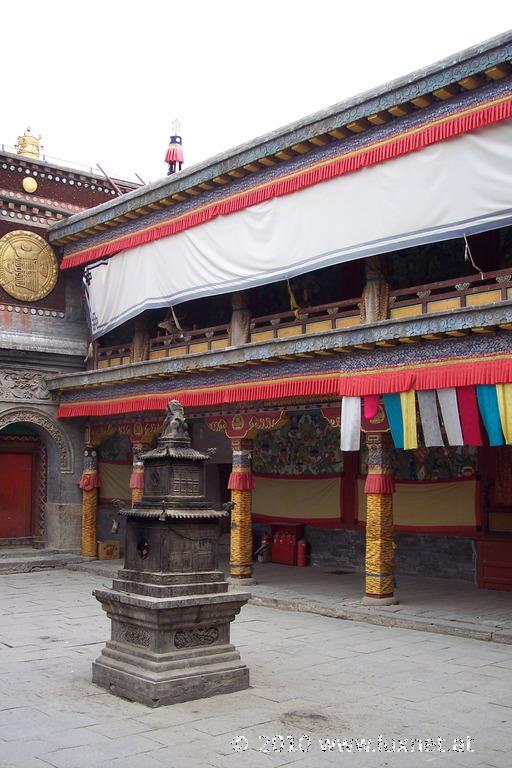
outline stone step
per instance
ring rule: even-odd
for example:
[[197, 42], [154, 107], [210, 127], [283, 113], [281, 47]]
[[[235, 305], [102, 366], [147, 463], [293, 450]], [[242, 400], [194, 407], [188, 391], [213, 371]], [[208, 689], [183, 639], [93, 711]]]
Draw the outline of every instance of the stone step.
[[0, 558], [0, 575], [19, 573], [28, 573], [41, 570], [59, 569], [63, 569], [72, 564], [83, 562], [84, 558], [79, 555], [61, 553], [47, 554], [41, 554], [41, 551], [38, 556], [20, 557]]
[[28, 558], [36, 558], [44, 556], [59, 554], [58, 550], [52, 549], [35, 549], [31, 547], [25, 547], [16, 546], [12, 547], [0, 547], [0, 561], [5, 560]]
[[30, 536], [32, 537], [4, 538], [0, 538], [0, 552], [4, 551], [4, 549], [45, 549], [45, 541], [40, 537]]

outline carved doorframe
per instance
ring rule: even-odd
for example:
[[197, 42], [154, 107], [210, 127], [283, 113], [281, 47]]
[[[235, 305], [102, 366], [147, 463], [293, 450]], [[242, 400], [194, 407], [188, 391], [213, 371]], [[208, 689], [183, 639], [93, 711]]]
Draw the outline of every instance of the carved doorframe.
[[74, 469], [74, 460], [73, 449], [70, 440], [57, 421], [49, 413], [37, 408], [28, 406], [10, 408], [0, 412], [0, 438], [1, 436], [1, 431], [6, 427], [13, 424], [22, 423], [37, 427], [47, 433], [52, 439], [57, 446], [59, 457], [59, 468], [61, 473], [66, 474], [72, 474]]

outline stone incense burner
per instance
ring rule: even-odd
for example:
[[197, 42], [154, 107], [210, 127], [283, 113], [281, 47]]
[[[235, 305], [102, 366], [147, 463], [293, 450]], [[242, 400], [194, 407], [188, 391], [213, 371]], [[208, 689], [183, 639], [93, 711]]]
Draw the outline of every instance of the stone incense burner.
[[126, 519], [125, 561], [110, 589], [98, 589], [93, 592], [112, 622], [111, 639], [93, 665], [93, 682], [115, 694], [153, 707], [240, 690], [249, 686], [249, 669], [241, 662], [239, 653], [230, 643], [230, 624], [250, 597], [249, 593], [229, 594], [223, 572], [219, 571], [217, 552], [221, 519], [229, 512], [211, 509], [205, 495], [205, 464], [212, 452], [202, 453], [192, 448], [182, 408], [178, 401], [170, 401], [162, 432], [156, 448], [141, 455], [144, 462], [144, 494], [142, 500], [131, 508], [119, 511]]

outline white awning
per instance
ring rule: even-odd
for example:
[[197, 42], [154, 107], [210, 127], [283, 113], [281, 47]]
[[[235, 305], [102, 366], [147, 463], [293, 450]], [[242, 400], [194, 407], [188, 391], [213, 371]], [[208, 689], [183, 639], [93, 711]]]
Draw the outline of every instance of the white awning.
[[369, 168], [357, 171], [213, 220], [175, 235], [124, 251], [107, 260], [90, 266], [89, 303], [93, 335], [97, 338], [147, 309], [176, 305], [192, 299], [244, 289], [288, 278], [333, 264], [509, 225], [512, 221], [512, 120], [507, 120], [490, 127], [456, 137]]

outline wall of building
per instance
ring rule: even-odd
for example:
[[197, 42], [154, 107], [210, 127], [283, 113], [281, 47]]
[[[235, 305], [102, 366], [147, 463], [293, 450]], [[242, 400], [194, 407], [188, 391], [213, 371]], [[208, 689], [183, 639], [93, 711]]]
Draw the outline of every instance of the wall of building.
[[[400, 575], [462, 579], [474, 583], [476, 579], [476, 544], [471, 538], [441, 535], [397, 533], [395, 537], [396, 549], [396, 572], [398, 583]], [[305, 532], [311, 566], [330, 571], [337, 570], [346, 570], [350, 572], [364, 572], [365, 537], [364, 530], [348, 530], [317, 528], [306, 525]], [[269, 526], [257, 524], [254, 527], [256, 549], [263, 534], [269, 531]]]

